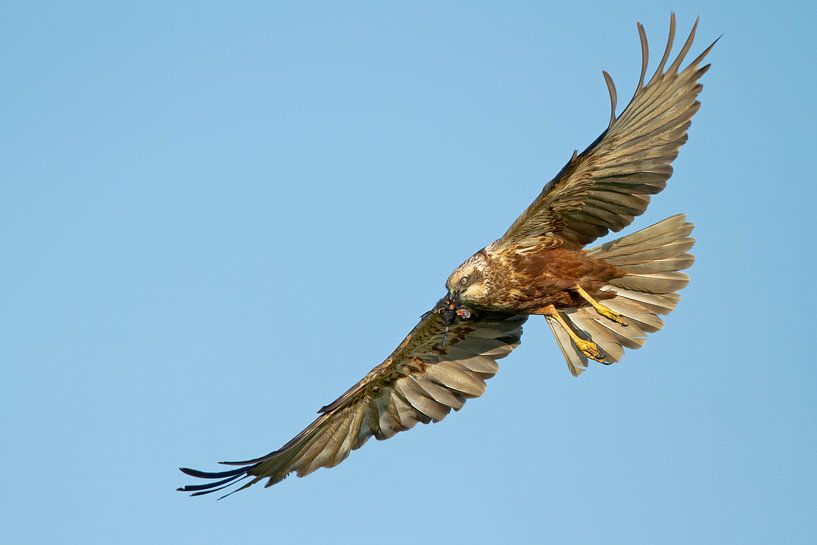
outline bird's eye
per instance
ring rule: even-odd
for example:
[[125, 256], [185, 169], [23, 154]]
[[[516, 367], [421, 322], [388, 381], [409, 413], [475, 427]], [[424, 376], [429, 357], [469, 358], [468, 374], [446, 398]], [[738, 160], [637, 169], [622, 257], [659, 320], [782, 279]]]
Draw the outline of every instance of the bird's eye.
[[465, 286], [469, 283], [469, 279], [468, 276], [463, 276], [459, 281], [460, 286]]

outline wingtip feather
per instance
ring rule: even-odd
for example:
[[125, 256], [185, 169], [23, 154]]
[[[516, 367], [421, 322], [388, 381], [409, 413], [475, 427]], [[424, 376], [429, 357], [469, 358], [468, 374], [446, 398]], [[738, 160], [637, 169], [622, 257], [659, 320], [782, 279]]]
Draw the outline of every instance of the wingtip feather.
[[611, 107], [610, 119], [608, 127], [608, 131], [612, 127], [616, 120], [616, 116], [617, 94], [615, 84], [611, 76], [606, 70], [602, 70], [603, 76], [607, 85], [608, 91], [610, 98], [610, 109]]

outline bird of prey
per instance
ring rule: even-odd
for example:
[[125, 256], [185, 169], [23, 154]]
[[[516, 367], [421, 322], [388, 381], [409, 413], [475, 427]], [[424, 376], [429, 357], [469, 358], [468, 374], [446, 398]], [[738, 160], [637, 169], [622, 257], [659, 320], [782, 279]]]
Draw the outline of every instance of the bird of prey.
[[470, 257], [447, 277], [445, 296], [425, 315], [396, 349], [382, 362], [336, 400], [320, 409], [318, 418], [277, 451], [249, 460], [222, 463], [235, 468], [213, 472], [182, 468], [184, 474], [209, 481], [178, 488], [195, 496], [207, 494], [241, 483], [230, 494], [266, 479], [267, 488], [294, 472], [303, 477], [319, 468], [336, 466], [372, 436], [381, 441], [420, 422], [436, 422], [486, 390], [485, 381], [498, 372], [497, 362], [519, 345], [523, 324], [529, 316], [542, 315], [551, 329], [573, 375], [579, 375], [591, 360], [608, 365], [621, 359], [625, 349], [643, 346], [646, 335], [663, 327], [659, 315], [671, 312], [679, 300], [677, 292], [689, 282], [683, 271], [693, 264], [691, 226], [680, 214], [634, 233], [587, 250], [584, 246], [612, 231], [618, 232], [645, 211], [651, 196], [661, 191], [672, 174], [671, 163], [687, 139], [687, 130], [700, 105], [697, 97], [703, 86], [698, 82], [710, 65], [699, 66], [715, 42], [682, 69], [682, 64], [693, 43], [698, 20], [675, 59], [668, 65], [675, 34], [675, 18], [673, 13], [666, 47], [654, 75], [645, 83], [649, 47], [643, 25], [637, 24], [642, 53], [640, 78], [632, 99], [620, 115], [616, 115], [616, 90], [610, 75], [603, 72], [610, 96], [611, 112], [608, 128], [585, 150], [574, 155], [502, 236]]

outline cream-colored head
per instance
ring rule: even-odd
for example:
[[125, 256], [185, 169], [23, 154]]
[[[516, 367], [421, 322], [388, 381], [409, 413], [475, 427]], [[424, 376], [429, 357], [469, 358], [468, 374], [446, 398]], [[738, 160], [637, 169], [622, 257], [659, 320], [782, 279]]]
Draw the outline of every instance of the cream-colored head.
[[479, 251], [458, 267], [449, 277], [446, 284], [450, 296], [455, 300], [467, 305], [478, 307], [487, 299], [489, 286], [485, 269], [487, 265], [486, 257], [483, 251]]

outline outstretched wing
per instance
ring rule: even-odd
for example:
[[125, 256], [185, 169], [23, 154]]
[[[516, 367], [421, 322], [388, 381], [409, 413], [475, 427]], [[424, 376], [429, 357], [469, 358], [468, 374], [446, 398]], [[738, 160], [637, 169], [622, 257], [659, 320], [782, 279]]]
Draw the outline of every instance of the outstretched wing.
[[676, 17], [672, 14], [667, 47], [656, 72], [645, 86], [644, 80], [648, 62], [648, 44], [643, 26], [638, 22], [642, 51], [642, 65], [640, 78], [635, 94], [620, 116], [616, 117], [616, 89], [609, 73], [603, 72], [611, 98], [611, 118], [608, 128], [583, 153], [574, 155], [564, 168], [544, 188], [538, 197], [495, 244], [512, 244], [529, 237], [551, 234], [560, 238], [568, 248], [577, 249], [611, 231], [618, 231], [628, 225], [645, 210], [652, 195], [661, 191], [672, 173], [671, 163], [686, 140], [692, 117], [701, 105], [696, 99], [703, 86], [698, 81], [710, 66], [698, 67], [715, 44], [711, 45], [685, 68], [678, 71], [693, 42], [698, 20], [674, 62], [665, 70], [674, 39]]
[[428, 312], [390, 356], [334, 402], [320, 409], [320, 416], [304, 430], [278, 450], [254, 459], [222, 464], [242, 466], [228, 471], [207, 472], [186, 468], [180, 469], [188, 475], [213, 481], [202, 484], [183, 486], [179, 491], [192, 492], [194, 496], [212, 493], [246, 479], [251, 479], [233, 493], [268, 478], [266, 486], [271, 486], [294, 472], [303, 477], [321, 467], [333, 467], [345, 459], [351, 451], [360, 447], [372, 436], [379, 440], [387, 439], [398, 432], [412, 428], [418, 422], [428, 423], [442, 420], [452, 409], [459, 410], [467, 398], [479, 397], [486, 388], [485, 380], [491, 378], [498, 370], [497, 360], [506, 356], [519, 344], [525, 316], [490, 313], [474, 314], [469, 321], [457, 320], [447, 329], [439, 314]]

